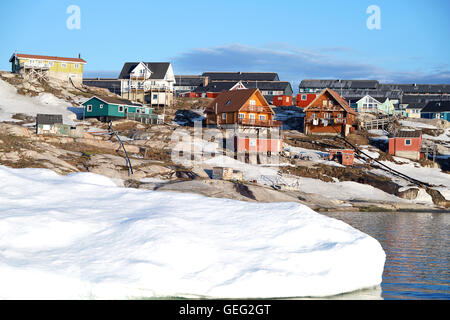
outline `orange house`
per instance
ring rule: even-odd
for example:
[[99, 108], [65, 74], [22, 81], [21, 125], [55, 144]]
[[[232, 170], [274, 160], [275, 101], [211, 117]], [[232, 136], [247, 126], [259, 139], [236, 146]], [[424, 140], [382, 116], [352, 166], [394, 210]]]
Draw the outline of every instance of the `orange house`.
[[336, 134], [346, 136], [353, 130], [353, 125], [356, 118], [356, 113], [340, 95], [333, 90], [326, 88], [304, 109], [305, 114], [304, 123], [304, 130], [305, 134]]

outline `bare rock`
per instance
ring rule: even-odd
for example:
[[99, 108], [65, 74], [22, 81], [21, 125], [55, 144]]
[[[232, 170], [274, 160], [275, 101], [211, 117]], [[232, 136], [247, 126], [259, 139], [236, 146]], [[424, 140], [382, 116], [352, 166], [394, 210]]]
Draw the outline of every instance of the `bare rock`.
[[400, 191], [401, 189], [398, 191], [396, 195], [401, 198], [404, 199], [413, 200], [417, 198], [419, 191], [419, 189], [415, 187]]

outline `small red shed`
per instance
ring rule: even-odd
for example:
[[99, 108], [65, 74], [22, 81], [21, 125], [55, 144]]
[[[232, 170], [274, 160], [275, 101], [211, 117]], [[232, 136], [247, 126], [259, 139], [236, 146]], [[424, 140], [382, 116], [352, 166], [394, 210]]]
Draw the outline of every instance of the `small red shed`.
[[419, 160], [422, 143], [422, 134], [421, 130], [401, 130], [393, 137], [389, 139], [389, 154], [413, 160]]
[[329, 152], [329, 160], [332, 161], [337, 161], [342, 164], [345, 165], [353, 165], [354, 161], [354, 150], [348, 149], [330, 149]]

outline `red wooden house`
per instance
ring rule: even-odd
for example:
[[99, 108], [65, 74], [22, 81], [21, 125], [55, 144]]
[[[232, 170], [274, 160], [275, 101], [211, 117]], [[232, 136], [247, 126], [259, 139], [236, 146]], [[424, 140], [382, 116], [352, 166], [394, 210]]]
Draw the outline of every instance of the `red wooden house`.
[[340, 95], [333, 90], [326, 88], [304, 109], [305, 114], [304, 123], [304, 130], [305, 134], [314, 134], [337, 135], [347, 136], [353, 129], [353, 125], [356, 118], [356, 113]]
[[398, 132], [395, 136], [389, 139], [389, 153], [393, 155], [414, 160], [419, 160], [422, 143], [422, 132], [419, 130], [414, 131], [410, 130], [403, 130]]
[[206, 124], [209, 126], [216, 126], [223, 129], [234, 129], [234, 151], [265, 152], [272, 153], [281, 151], [281, 139], [280, 132], [281, 122], [274, 120], [275, 113], [259, 90], [255, 89], [235, 90], [223, 92], [205, 109], [206, 117]]
[[296, 95], [296, 106], [303, 108], [306, 108], [317, 96], [317, 94], [313, 93], [301, 93]]
[[276, 106], [292, 106], [293, 102], [292, 100], [292, 96], [284, 95], [277, 95], [273, 97], [273, 105]]

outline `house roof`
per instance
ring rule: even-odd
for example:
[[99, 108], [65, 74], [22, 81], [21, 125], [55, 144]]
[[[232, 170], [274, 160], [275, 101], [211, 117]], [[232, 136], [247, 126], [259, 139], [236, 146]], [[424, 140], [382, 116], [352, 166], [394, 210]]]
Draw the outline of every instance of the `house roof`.
[[[293, 91], [290, 82], [284, 81], [240, 81], [247, 88], [257, 88], [261, 90], [270, 91], [288, 91], [288, 94]], [[231, 89], [239, 81], [212, 81], [206, 86], [201, 85], [195, 89], [195, 92], [218, 92], [227, 91]]]
[[127, 105], [130, 106], [142, 106], [142, 104], [132, 102], [132, 101], [124, 99], [114, 97], [106, 96], [93, 96], [84, 102], [83, 104], [94, 98], [96, 98], [105, 102], [109, 104]]
[[416, 138], [421, 137], [422, 133], [421, 130], [400, 130], [395, 136], [395, 137], [404, 138]]
[[307, 111], [308, 108], [313, 105], [316, 101], [320, 97], [327, 92], [345, 109], [346, 112], [356, 115], [356, 112], [348, 105], [347, 101], [342, 98], [338, 93], [331, 89], [327, 88], [326, 88], [319, 94], [316, 97], [304, 110]]
[[379, 84], [378, 80], [350, 80], [328, 79], [306, 79], [301, 81], [299, 88], [314, 88], [323, 89], [327, 88], [336, 89], [374, 89], [378, 88]]
[[176, 82], [175, 86], [198, 86], [203, 84], [204, 77], [200, 75], [175, 75]]
[[37, 114], [36, 119], [36, 123], [39, 124], [50, 124], [63, 123], [63, 118], [61, 114]]
[[86, 64], [86, 61], [80, 58], [74, 58], [62, 57], [52, 56], [36, 55], [24, 54], [16, 53], [11, 57], [10, 62], [12, 62], [14, 56], [18, 57], [16, 58], [33, 59], [48, 60], [55, 61], [74, 62], [79, 63]]
[[[150, 69], [151, 73], [150, 79], [164, 79], [170, 65], [170, 62], [143, 62], [146, 66], [146, 67]], [[126, 62], [123, 67], [120, 73], [119, 78], [120, 79], [128, 79], [130, 78], [130, 74], [133, 70], [140, 62]]]
[[423, 113], [432, 112], [430, 113], [441, 112], [450, 112], [450, 101], [431, 101], [426, 104], [426, 106], [420, 111]]
[[222, 80], [231, 81], [237, 81], [241, 80], [246, 81], [279, 81], [278, 73], [273, 72], [205, 72], [201, 75], [209, 77], [211, 81], [224, 81]]
[[407, 104], [409, 105], [405, 108], [408, 109], [423, 109], [426, 105], [428, 103], [424, 102], [417, 102], [419, 103], [415, 103]]
[[243, 106], [250, 98], [255, 93], [260, 94], [262, 99], [266, 106], [270, 107], [267, 102], [261, 94], [259, 90], [255, 88], [251, 89], [244, 89], [240, 90], [226, 91], [218, 95], [210, 104], [205, 110], [207, 112], [216, 112], [216, 103], [217, 105], [217, 113], [228, 112], [236, 112], [240, 110]]

